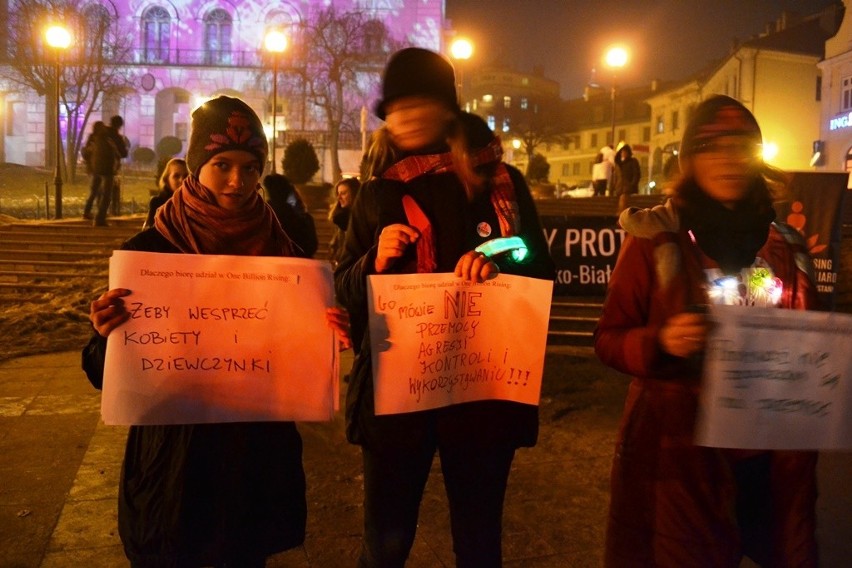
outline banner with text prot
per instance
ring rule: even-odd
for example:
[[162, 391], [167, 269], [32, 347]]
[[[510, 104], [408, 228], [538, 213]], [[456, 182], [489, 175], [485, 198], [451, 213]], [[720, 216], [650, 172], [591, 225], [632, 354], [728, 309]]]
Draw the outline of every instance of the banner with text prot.
[[835, 313], [729, 306], [712, 306], [710, 314], [713, 324], [705, 355], [704, 378], [697, 429], [697, 443], [703, 446], [755, 449], [852, 449], [852, 360], [849, 356], [849, 338], [852, 334], [852, 315]]
[[106, 424], [131, 425], [212, 423], [246, 421], [331, 420], [337, 404], [337, 341], [325, 318], [326, 309], [333, 304], [332, 276], [328, 263], [296, 258], [168, 254], [115, 250], [110, 261], [110, 288], [127, 288], [133, 292], [123, 300], [131, 318], [109, 335], [102, 398], [102, 417]]
[[429, 409], [478, 400], [506, 400], [535, 405], [539, 403], [553, 282], [505, 274], [481, 284], [466, 283], [452, 274], [436, 274], [384, 275], [370, 276], [368, 296], [376, 414], [396, 414]]

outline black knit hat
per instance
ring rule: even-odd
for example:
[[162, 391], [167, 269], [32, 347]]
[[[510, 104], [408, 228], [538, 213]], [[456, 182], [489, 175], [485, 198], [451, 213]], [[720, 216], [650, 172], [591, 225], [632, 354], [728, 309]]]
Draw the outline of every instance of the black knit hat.
[[447, 105], [451, 110], [460, 111], [457, 98], [454, 70], [451, 63], [444, 57], [426, 49], [413, 47], [403, 49], [393, 54], [386, 65], [383, 77], [382, 99], [375, 104], [375, 112], [377, 117], [384, 120], [386, 116], [386, 105], [396, 99], [408, 96], [421, 96], [433, 98]]
[[220, 96], [206, 102], [193, 111], [190, 138], [186, 158], [187, 165], [191, 173], [197, 176], [201, 167], [215, 155], [230, 150], [243, 150], [254, 154], [258, 159], [262, 168], [265, 166], [268, 152], [267, 142], [261, 121], [253, 110], [242, 100], [226, 96]]
[[756, 143], [761, 143], [762, 135], [758, 124], [752, 113], [741, 103], [735, 99], [724, 95], [715, 95], [703, 101], [695, 108], [685, 129], [680, 146], [680, 158], [682, 159], [695, 153], [701, 145], [714, 138], [725, 136], [746, 136], [754, 138]]

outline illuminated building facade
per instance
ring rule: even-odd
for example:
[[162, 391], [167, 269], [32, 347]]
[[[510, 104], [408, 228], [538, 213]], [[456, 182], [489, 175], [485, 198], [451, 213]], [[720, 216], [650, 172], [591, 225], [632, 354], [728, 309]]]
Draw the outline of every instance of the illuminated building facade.
[[[94, 14], [106, 16], [128, 40], [129, 52], [114, 63], [131, 79], [132, 88], [122, 94], [101, 100], [88, 125], [117, 113], [125, 117], [125, 134], [131, 142], [131, 152], [138, 147], [154, 148], [165, 136], [176, 136], [186, 149], [191, 109], [208, 97], [224, 94], [243, 98], [251, 105], [272, 132], [272, 67], [262, 45], [267, 31], [274, 27], [286, 30], [290, 46], [281, 58], [281, 74], [276, 129], [280, 141], [291, 131], [324, 132], [326, 124], [317, 108], [298, 86], [298, 81], [287, 73], [288, 66], [298, 66], [307, 54], [299, 51], [299, 38], [313, 13], [331, 5], [340, 12], [359, 11], [385, 26], [393, 39], [401, 45], [416, 45], [439, 51], [444, 47], [445, 15], [444, 0], [284, 0], [272, 2], [250, 0], [80, 0], [82, 16]], [[0, 85], [0, 118], [4, 122], [0, 138], [0, 161], [41, 166], [45, 161], [45, 97], [13, 85]], [[357, 110], [343, 122], [355, 131], [343, 131], [340, 145], [345, 146], [350, 139], [361, 150], [360, 107], [370, 108], [377, 95], [373, 89], [349, 106]], [[14, 14], [16, 0], [0, 0], [2, 11]], [[377, 76], [381, 66], [364, 71]]]
[[852, 4], [849, 0], [844, 0], [846, 15], [836, 35], [825, 43], [825, 57], [819, 64], [822, 74], [822, 102], [820, 121], [820, 136], [814, 142], [812, 162], [819, 170], [844, 171], [852, 171], [852, 47], [852, 15], [850, 11]]

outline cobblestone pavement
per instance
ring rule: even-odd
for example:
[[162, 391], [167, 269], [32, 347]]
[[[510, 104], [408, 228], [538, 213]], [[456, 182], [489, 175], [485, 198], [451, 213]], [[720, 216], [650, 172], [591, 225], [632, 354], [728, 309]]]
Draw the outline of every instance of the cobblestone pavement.
[[[91, 388], [79, 368], [78, 351], [13, 359], [0, 364], [0, 545], [0, 567], [127, 567], [116, 530], [116, 491], [126, 429], [104, 426], [99, 420], [99, 393]], [[617, 421], [627, 380], [585, 357], [549, 355], [541, 404], [541, 434], [537, 448], [519, 450], [512, 471], [505, 509], [504, 552], [506, 567], [591, 567], [601, 565], [602, 532], [608, 499], [608, 473]], [[361, 467], [359, 450], [344, 441], [342, 416], [331, 422], [299, 425], [305, 442], [305, 467], [308, 478], [309, 523], [305, 546], [273, 557], [268, 567], [349, 567], [355, 564], [361, 531]], [[852, 499], [848, 487], [852, 472], [852, 454], [824, 454], [821, 459], [820, 538], [824, 568], [847, 566], [852, 553]], [[417, 537], [408, 567], [415, 568], [453, 567], [448, 514], [437, 459], [423, 499]]]

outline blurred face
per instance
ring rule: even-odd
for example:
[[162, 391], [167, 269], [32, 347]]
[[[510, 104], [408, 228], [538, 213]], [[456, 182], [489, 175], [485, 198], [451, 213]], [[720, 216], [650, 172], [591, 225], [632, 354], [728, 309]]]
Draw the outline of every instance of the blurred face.
[[446, 135], [448, 125], [454, 116], [451, 110], [437, 100], [426, 97], [413, 96], [400, 98], [386, 105], [386, 124], [392, 140], [397, 147], [404, 151], [415, 151], [435, 146], [443, 142]]
[[352, 201], [352, 196], [350, 187], [346, 184], [341, 183], [337, 187], [337, 196], [339, 204], [343, 208], [347, 208], [351, 205]]
[[733, 208], [735, 204], [745, 198], [750, 184], [759, 171], [759, 167], [761, 163], [760, 146], [752, 137], [742, 136], [722, 136], [711, 140], [696, 149], [691, 161], [694, 177], [697, 183], [708, 196], [729, 208]]
[[256, 191], [262, 170], [262, 165], [254, 154], [243, 150], [229, 150], [216, 155], [201, 167], [198, 176], [200, 182], [212, 192], [219, 206], [227, 210], [237, 210], [244, 206]]
[[180, 163], [174, 163], [169, 166], [169, 170], [166, 177], [166, 185], [173, 191], [177, 190], [189, 173], [187, 167]]

